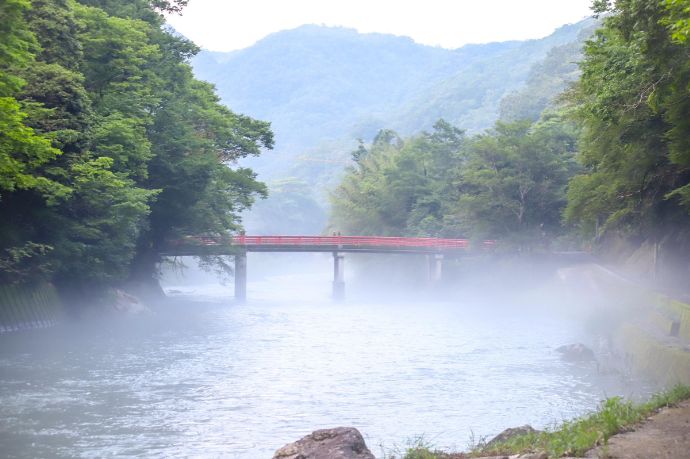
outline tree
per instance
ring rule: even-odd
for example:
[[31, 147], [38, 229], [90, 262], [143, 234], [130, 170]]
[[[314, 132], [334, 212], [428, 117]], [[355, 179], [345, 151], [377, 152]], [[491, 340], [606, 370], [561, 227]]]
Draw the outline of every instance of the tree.
[[666, 9], [666, 15], [662, 19], [662, 24], [666, 25], [672, 31], [672, 39], [678, 43], [685, 43], [690, 37], [690, 2], [687, 0], [664, 0], [662, 2]]
[[50, 245], [34, 242], [22, 234], [21, 220], [9, 219], [6, 209], [13, 207], [11, 197], [16, 194], [31, 193], [37, 196], [40, 202], [52, 205], [70, 195], [71, 189], [51, 179], [43, 173], [42, 167], [59, 156], [61, 152], [52, 146], [49, 139], [39, 134], [26, 123], [28, 115], [16, 98], [26, 83], [20, 76], [33, 59], [38, 45], [24, 17], [30, 6], [27, 0], [2, 0], [0, 4], [0, 14], [3, 18], [0, 29], [3, 38], [0, 44], [0, 215], [4, 216], [0, 221], [0, 280], [16, 282], [27, 276], [41, 276], [50, 270], [49, 263], [43, 257], [53, 249]]
[[[678, 23], [684, 2], [641, 2], [630, 0], [620, 0], [614, 3], [603, 1], [595, 3], [599, 12], [610, 12], [603, 26], [585, 46], [585, 57], [581, 65], [582, 76], [571, 97], [576, 107], [576, 120], [584, 126], [581, 141], [581, 159], [585, 172], [573, 180], [568, 193], [568, 206], [564, 215], [568, 221], [579, 226], [586, 233], [598, 236], [610, 230], [629, 235], [649, 235], [680, 224], [690, 208], [690, 62], [687, 58], [689, 45], [680, 36]], [[671, 31], [663, 24], [670, 24]]]
[[38, 167], [59, 155], [60, 151], [51, 147], [49, 140], [37, 134], [24, 123], [27, 116], [15, 98], [26, 82], [17, 75], [33, 60], [32, 50], [37, 46], [35, 39], [23, 17], [24, 12], [29, 8], [29, 2], [21, 0], [5, 0], [0, 3], [0, 12], [3, 17], [1, 29], [3, 38], [0, 48], [0, 200], [4, 193], [20, 189], [36, 189], [47, 199], [55, 199], [68, 191], [37, 172]]
[[40, 275], [52, 278], [61, 287], [90, 286], [98, 290], [135, 276], [152, 277], [159, 250], [165, 240], [185, 234], [212, 234], [227, 237], [240, 228], [239, 213], [267, 191], [250, 169], [236, 167], [236, 160], [272, 147], [273, 139], [269, 124], [233, 112], [221, 105], [212, 86], [194, 79], [188, 60], [199, 50], [193, 43], [166, 30], [161, 11], [179, 12], [186, 1], [50, 0], [23, 1], [11, 0], [0, 3], [6, 40], [0, 45], [0, 245], [0, 268], [13, 280]]
[[497, 238], [523, 246], [549, 242], [553, 237], [562, 234], [561, 213], [564, 206], [566, 185], [576, 169], [575, 156], [576, 131], [573, 125], [564, 122], [561, 116], [551, 115], [533, 125], [528, 121], [509, 123], [498, 122], [493, 130], [477, 136], [470, 141], [467, 148], [467, 162], [459, 168], [457, 181], [459, 197], [455, 212], [460, 225], [473, 237], [488, 238]]
[[368, 150], [362, 144], [358, 150], [356, 165], [348, 170], [340, 185], [332, 194], [333, 214], [331, 226], [351, 234], [406, 235], [435, 236], [445, 233], [444, 217], [453, 192], [450, 175], [460, 158], [459, 154], [464, 141], [464, 132], [439, 119], [431, 133], [424, 133], [404, 141], [392, 130], [380, 130]]
[[16, 93], [24, 84], [23, 80], [14, 73], [18, 70], [26, 66], [33, 58], [32, 50], [36, 48], [36, 39], [29, 29], [23, 15], [30, 7], [29, 0], [1, 0], [0, 5], [0, 14], [4, 20], [0, 24], [0, 35], [4, 38], [0, 42], [0, 97], [9, 97]]

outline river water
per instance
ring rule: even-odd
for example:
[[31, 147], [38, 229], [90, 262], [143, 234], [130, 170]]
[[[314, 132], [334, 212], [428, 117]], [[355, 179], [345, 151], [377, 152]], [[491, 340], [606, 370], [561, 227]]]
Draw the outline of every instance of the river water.
[[573, 364], [562, 361], [554, 348], [567, 343], [592, 342], [593, 336], [568, 314], [544, 313], [550, 309], [547, 298], [487, 303], [481, 297], [431, 300], [412, 293], [382, 300], [359, 295], [343, 303], [330, 302], [328, 273], [309, 276], [268, 276], [249, 283], [250, 302], [236, 306], [228, 299], [232, 288], [202, 283], [166, 284], [171, 300], [145, 316], [84, 319], [47, 330], [26, 331], [0, 336], [0, 448], [3, 457], [105, 457], [109, 456], [270, 458], [275, 449], [316, 429], [337, 426], [356, 426], [378, 457], [419, 437], [439, 448], [465, 449], [472, 438], [493, 435], [506, 428], [528, 423], [539, 429], [593, 410], [601, 399], [615, 395], [634, 397], [647, 394], [649, 387], [634, 385], [622, 375], [597, 371], [594, 363]]

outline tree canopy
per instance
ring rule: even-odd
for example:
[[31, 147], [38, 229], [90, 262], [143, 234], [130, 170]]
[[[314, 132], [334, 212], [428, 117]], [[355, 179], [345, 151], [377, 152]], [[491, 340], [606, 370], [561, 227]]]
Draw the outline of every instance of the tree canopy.
[[434, 125], [434, 131], [403, 140], [390, 131], [381, 131], [368, 149], [362, 146], [355, 152], [356, 161], [332, 196], [333, 210], [332, 227], [351, 233], [422, 236], [440, 236], [490, 238], [501, 238], [519, 243], [533, 243], [562, 234], [561, 212], [565, 204], [565, 191], [568, 180], [578, 168], [575, 161], [576, 128], [558, 115], [551, 115], [534, 124], [529, 121], [499, 122], [494, 129], [468, 139], [461, 130], [441, 120]]
[[[522, 245], [547, 242], [574, 229], [586, 240], [600, 240], [606, 233], [639, 241], [667, 238], [673, 233], [690, 242], [690, 63], [689, 57], [690, 3], [686, 0], [639, 1], [635, 0], [593, 1], [594, 12], [605, 15], [600, 27], [584, 45], [578, 73], [572, 64], [564, 65], [563, 54], [576, 58], [580, 53], [576, 46], [568, 45], [553, 49], [522, 90], [510, 94], [502, 100], [502, 120], [490, 129], [449, 148], [450, 154], [442, 156], [428, 134], [381, 145], [376, 139], [368, 149], [363, 144], [354, 154], [356, 165], [350, 169], [333, 196], [333, 225], [352, 231], [382, 231], [387, 234], [452, 235], [499, 238]], [[576, 83], [556, 99], [568, 80]]]
[[188, 60], [199, 50], [193, 43], [165, 29], [161, 11], [179, 12], [187, 1], [119, 2], [108, 0], [34, 0], [1, 0], [3, 41], [0, 46], [0, 258], [2, 281], [22, 281], [41, 275], [63, 284], [109, 285], [135, 275], [151, 275], [159, 247], [165, 240], [188, 233], [226, 236], [240, 228], [239, 213], [267, 191], [250, 169], [236, 167], [236, 160], [274, 146], [270, 124], [237, 114], [222, 106], [211, 85], [194, 79]]
[[572, 180], [568, 194], [569, 202], [565, 214], [567, 219], [588, 234], [599, 236], [610, 229], [630, 234], [648, 235], [664, 231], [684, 220], [690, 207], [690, 63], [688, 59], [689, 46], [684, 37], [683, 25], [688, 16], [688, 1], [643, 2], [628, 0], [594, 2], [598, 12], [610, 12], [603, 25], [585, 46], [581, 80], [570, 95], [578, 122], [584, 127], [581, 142], [581, 160], [586, 170]]

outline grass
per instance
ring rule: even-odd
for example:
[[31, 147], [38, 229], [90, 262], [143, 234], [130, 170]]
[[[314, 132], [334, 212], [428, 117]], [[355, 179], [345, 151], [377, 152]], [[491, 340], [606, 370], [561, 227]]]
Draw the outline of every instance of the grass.
[[645, 418], [662, 408], [674, 405], [684, 400], [690, 399], [690, 385], [678, 385], [670, 389], [655, 395], [646, 403], [634, 404], [619, 397], [615, 397], [605, 400], [596, 412], [574, 420], [565, 422], [547, 431], [513, 437], [505, 442], [487, 447], [482, 439], [478, 445], [474, 445], [469, 453], [447, 453], [433, 450], [431, 446], [422, 442], [411, 445], [399, 455], [386, 456], [392, 459], [398, 457], [405, 459], [443, 459], [506, 455], [533, 452], [546, 452], [551, 459], [566, 455], [580, 456], [594, 447], [607, 444], [609, 438], [615, 434], [629, 430]]
[[463, 459], [469, 456], [463, 453], [448, 453], [440, 451], [434, 449], [432, 443], [423, 436], [419, 436], [414, 438], [409, 439], [405, 442], [405, 446], [395, 446], [391, 448], [386, 448], [381, 445], [383, 459], [441, 459]]

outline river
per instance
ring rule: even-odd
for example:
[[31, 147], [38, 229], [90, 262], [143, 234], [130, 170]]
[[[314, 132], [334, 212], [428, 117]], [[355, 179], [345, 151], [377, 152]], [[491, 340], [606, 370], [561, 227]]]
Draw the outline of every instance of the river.
[[228, 298], [232, 288], [203, 283], [165, 284], [171, 299], [150, 314], [135, 317], [107, 316], [70, 322], [48, 330], [25, 331], [0, 336], [0, 448], [4, 457], [104, 457], [113, 456], [270, 458], [275, 449], [316, 429], [337, 426], [357, 426], [377, 458], [417, 437], [439, 448], [465, 449], [472, 438], [495, 434], [504, 429], [528, 423], [540, 429], [594, 409], [602, 398], [614, 395], [643, 396], [651, 390], [615, 373], [599, 372], [593, 363], [565, 363], [554, 349], [562, 344], [593, 341], [586, 328], [566, 314], [543, 312], [553, 310], [544, 298], [525, 305], [525, 298], [493, 304], [480, 297], [433, 301], [413, 294], [384, 299], [357, 295], [341, 304], [329, 301], [329, 272], [313, 275], [274, 275], [251, 279], [248, 304], [235, 306]]

